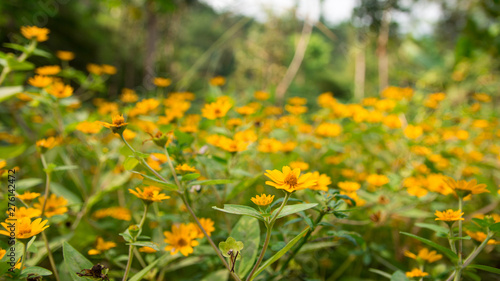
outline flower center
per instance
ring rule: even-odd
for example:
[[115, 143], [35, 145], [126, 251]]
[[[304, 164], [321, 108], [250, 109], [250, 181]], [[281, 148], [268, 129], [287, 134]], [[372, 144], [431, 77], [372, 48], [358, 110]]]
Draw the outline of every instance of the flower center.
[[181, 238], [177, 241], [179, 242], [177, 243], [179, 247], [184, 247], [188, 245], [187, 241], [185, 239]]
[[295, 187], [297, 184], [297, 178], [293, 173], [289, 173], [285, 178], [284, 183], [290, 186], [291, 187]]

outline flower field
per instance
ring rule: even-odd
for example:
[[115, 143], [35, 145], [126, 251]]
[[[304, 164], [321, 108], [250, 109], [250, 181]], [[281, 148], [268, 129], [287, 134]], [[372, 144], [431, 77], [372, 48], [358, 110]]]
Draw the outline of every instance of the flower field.
[[[0, 171], [1, 179], [0, 280], [76, 280], [205, 280], [500, 280], [500, 127], [498, 97], [482, 92], [473, 92], [461, 99], [453, 98], [443, 92], [430, 92], [425, 89], [391, 86], [358, 101], [341, 99], [331, 92], [301, 96], [287, 95], [282, 103], [270, 89], [241, 92], [226, 88], [230, 78], [216, 76], [203, 82], [205, 90], [198, 92], [176, 91], [174, 78], [151, 77], [152, 90], [121, 89], [117, 98], [97, 94], [117, 72], [116, 66], [90, 61], [83, 70], [72, 66], [75, 55], [70, 49], [49, 53], [41, 47], [51, 38], [50, 29], [23, 25], [19, 31], [19, 43], [4, 44], [10, 51], [0, 53]], [[53, 64], [36, 64], [39, 57], [52, 58]]]

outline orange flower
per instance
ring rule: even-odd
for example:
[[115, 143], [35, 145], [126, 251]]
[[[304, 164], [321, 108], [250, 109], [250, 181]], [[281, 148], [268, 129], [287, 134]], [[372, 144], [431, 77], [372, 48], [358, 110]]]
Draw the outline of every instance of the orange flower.
[[46, 28], [40, 28], [36, 26], [22, 26], [21, 28], [21, 32], [24, 37], [28, 39], [34, 39], [39, 42], [43, 42], [48, 40], [48, 34], [50, 30]]
[[299, 190], [312, 187], [317, 184], [317, 180], [311, 178], [311, 174], [300, 175], [301, 170], [297, 168], [292, 170], [289, 166], [285, 166], [282, 168], [282, 172], [278, 170], [266, 170], [265, 175], [273, 181], [266, 181], [266, 184], [274, 187], [278, 189], [283, 189], [290, 193]]

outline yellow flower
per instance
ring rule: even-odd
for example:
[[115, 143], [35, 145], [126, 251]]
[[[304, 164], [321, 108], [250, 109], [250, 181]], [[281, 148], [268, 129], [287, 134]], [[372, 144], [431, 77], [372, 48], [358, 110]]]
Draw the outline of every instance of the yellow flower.
[[164, 241], [168, 244], [165, 248], [166, 251], [170, 251], [171, 255], [175, 255], [180, 251], [182, 255], [187, 256], [194, 252], [193, 246], [194, 247], [200, 244], [196, 239], [198, 235], [197, 231], [191, 226], [183, 223], [181, 224], [172, 226], [172, 232], [166, 231], [164, 233], [165, 237], [166, 237]]
[[316, 128], [315, 133], [320, 136], [325, 137], [335, 137], [340, 135], [342, 131], [342, 127], [341, 126], [337, 124], [327, 123], [322, 123]]
[[130, 140], [134, 138], [138, 134], [128, 129], [125, 129], [123, 132], [123, 136], [125, 139], [126, 140]]
[[154, 186], [147, 186], [149, 187], [144, 187], [143, 190], [140, 189], [136, 187], [136, 191], [129, 189], [130, 194], [131, 193], [140, 199], [142, 199], [145, 203], [160, 202], [165, 199], [169, 199], [171, 197], [161, 193], [160, 194], [161, 188]]
[[[480, 231], [476, 232], [468, 231], [467, 229], [466, 234], [469, 236], [473, 239], [479, 242], [483, 242], [487, 237], [487, 234], [483, 232]], [[500, 245], [500, 241], [494, 240], [495, 239], [491, 239], [486, 243], [489, 245]]]
[[360, 189], [360, 184], [356, 182], [346, 181], [342, 182], [339, 182], [337, 186], [346, 192], [354, 192]]
[[473, 97], [476, 101], [485, 102], [491, 102], [491, 97], [488, 95], [484, 93], [475, 93], [474, 92]]
[[270, 195], [262, 194], [259, 196], [260, 195], [255, 195], [257, 196], [251, 198], [251, 201], [257, 205], [261, 206], [265, 206], [271, 204], [274, 199], [274, 195]]
[[108, 241], [104, 241], [103, 238], [99, 237], [98, 236], [97, 241], [96, 249], [92, 249], [88, 251], [88, 254], [91, 255], [96, 255], [102, 253], [102, 252], [110, 249], [116, 247], [116, 243], [114, 242]]
[[122, 91], [120, 98], [121, 101], [127, 103], [132, 103], [137, 101], [138, 99], [138, 97], [135, 91], [131, 89], [127, 88], [123, 88]]
[[[58, 197], [54, 194], [51, 194], [47, 201], [45, 205], [45, 210], [44, 215], [49, 218], [53, 216], [66, 213], [68, 210], [67, 206], [68, 202], [64, 197]], [[44, 204], [45, 198], [46, 197], [39, 197], [38, 202], [33, 205], [36, 209], [42, 210]]]
[[283, 148], [283, 144], [279, 141], [273, 138], [267, 138], [260, 141], [259, 142], [258, 147], [258, 151], [268, 153], [274, 153], [278, 152]]
[[76, 127], [76, 130], [78, 130], [84, 133], [90, 134], [94, 134], [99, 132], [102, 128], [102, 127], [99, 121], [90, 122], [86, 121], [82, 121], [84, 122], [80, 122]]
[[372, 174], [367, 177], [366, 181], [370, 184], [374, 186], [379, 187], [388, 183], [389, 183], [389, 178], [386, 176], [384, 175]]
[[255, 113], [257, 109], [257, 108], [249, 106], [244, 106], [237, 108], [236, 111], [237, 112], [242, 115], [251, 115]]
[[422, 135], [423, 133], [423, 128], [419, 126], [409, 125], [404, 129], [404, 133], [407, 138], [412, 139], [416, 139]]
[[51, 65], [47, 66], [39, 67], [35, 69], [35, 73], [39, 75], [43, 75], [47, 76], [50, 75], [54, 75], [58, 74], [61, 70], [61, 67], [57, 65]]
[[307, 112], [308, 108], [306, 106], [298, 105], [287, 105], [289, 104], [285, 105], [285, 110], [289, 112], [291, 114], [295, 115], [299, 115]]
[[282, 168], [282, 172], [278, 170], [266, 170], [265, 175], [273, 181], [266, 181], [265, 183], [278, 189], [283, 189], [290, 193], [299, 190], [307, 188], [316, 185], [317, 181], [311, 178], [311, 174], [300, 175], [301, 170], [297, 168], [292, 170], [289, 166], [285, 166]]
[[485, 184], [477, 184], [477, 180], [474, 179], [468, 182], [464, 180], [455, 181], [452, 177], [446, 177], [442, 180], [455, 192], [455, 194], [461, 197], [464, 197], [470, 194], [474, 194], [489, 193], [490, 191], [486, 189], [487, 185]]
[[45, 224], [47, 224], [48, 220], [42, 221], [42, 218], [35, 219], [34, 221], [27, 217], [16, 220], [14, 228], [11, 223], [12, 222], [7, 221], [1, 224], [5, 230], [0, 230], [0, 234], [10, 236], [10, 231], [15, 230], [16, 239], [26, 239], [36, 235], [40, 233], [50, 226]]
[[262, 91], [257, 91], [254, 93], [254, 97], [258, 100], [264, 101], [268, 99], [269, 99], [270, 95], [269, 93]]
[[137, 103], [133, 109], [129, 112], [129, 116], [131, 116], [142, 115], [147, 114], [155, 109], [159, 106], [160, 102], [153, 98], [149, 98], [151, 99], [146, 99], [141, 101]]
[[128, 124], [129, 123], [125, 123], [125, 121], [123, 115], [114, 115], [112, 118], [112, 123], [102, 122], [99, 123], [107, 128], [110, 128], [113, 132], [114, 133], [123, 133], [123, 132]]
[[154, 78], [153, 83], [158, 87], [168, 87], [171, 83], [171, 79], [159, 77], [155, 77], [157, 78]]
[[36, 145], [37, 147], [41, 147], [42, 149], [46, 149], [48, 150], [54, 148], [54, 147], [62, 142], [62, 139], [58, 137], [50, 137], [46, 139], [37, 140]]
[[102, 72], [105, 74], [112, 75], [116, 74], [117, 70], [116, 67], [112, 66], [113, 65], [104, 64], [102, 65], [101, 66]]
[[19, 195], [15, 196], [24, 201], [29, 201], [35, 199], [41, 195], [40, 193], [30, 192], [28, 191], [22, 194], [17, 194]]
[[416, 260], [420, 258], [421, 259], [430, 263], [432, 263], [442, 258], [442, 255], [437, 253], [436, 251], [430, 251], [426, 248], [421, 248], [423, 249], [419, 250], [418, 255], [416, 255], [408, 251], [405, 251], [404, 255], [411, 258]]
[[309, 187], [309, 189], [313, 190], [328, 191], [328, 184], [329, 186], [332, 182], [330, 177], [324, 174], [320, 174], [320, 173], [316, 171], [317, 172], [313, 172], [311, 177], [317, 181], [316, 185]]
[[305, 162], [299, 161], [292, 161], [294, 162], [290, 162], [290, 167], [293, 169], [297, 168], [301, 170], [302, 171], [308, 170], [309, 168], [309, 164]]
[[383, 118], [383, 121], [382, 121], [384, 125], [392, 129], [400, 128], [402, 126], [400, 118], [396, 115], [392, 114]]
[[52, 83], [52, 77], [45, 76], [41, 75], [35, 75], [35, 77], [32, 77], [28, 79], [28, 83], [33, 86], [35, 87], [42, 88], [46, 87]]
[[237, 152], [244, 151], [248, 148], [248, 143], [241, 139], [230, 139], [226, 137], [220, 137], [218, 146], [223, 149], [229, 152]]
[[139, 247], [139, 252], [150, 253], [154, 253], [158, 251], [150, 247], [144, 246], [140, 248]]
[[46, 28], [40, 28], [36, 26], [22, 26], [21, 28], [21, 32], [24, 37], [28, 39], [34, 39], [39, 42], [43, 42], [48, 40], [48, 34], [50, 30]]
[[307, 99], [306, 98], [296, 97], [292, 97], [288, 99], [288, 103], [292, 105], [305, 105], [307, 103]]
[[131, 213], [129, 209], [121, 207], [112, 207], [108, 208], [102, 209], [96, 211], [93, 213], [93, 217], [99, 219], [107, 217], [111, 217], [119, 220], [130, 221], [131, 219]]
[[186, 172], [197, 172], [196, 168], [194, 167], [189, 166], [189, 165], [185, 163], [181, 165], [177, 165], [175, 169], [177, 170], [175, 171]]
[[225, 78], [221, 76], [217, 76], [209, 80], [210, 85], [215, 86], [221, 86], [225, 84], [226, 82]]
[[232, 106], [230, 102], [228, 100], [224, 99], [218, 99], [217, 101], [209, 104], [205, 104], [205, 105], [202, 109], [202, 116], [208, 119], [213, 120], [224, 117]]
[[65, 85], [64, 83], [60, 82], [54, 82], [52, 85], [47, 88], [47, 92], [55, 97], [60, 98], [65, 98], [71, 96], [73, 93], [73, 88], [69, 85]]
[[239, 118], [232, 118], [228, 120], [227, 119], [226, 125], [231, 128], [234, 127], [236, 127], [242, 125], [243, 121]]
[[[203, 228], [210, 237], [211, 235], [211, 233], [216, 230], [215, 229], [214, 225], [214, 221], [209, 218], [200, 218], [199, 221]], [[198, 225], [194, 224], [189, 224], [193, 226], [197, 234], [197, 237], [195, 238], [200, 238], [200, 239], [204, 237], [204, 235]]]
[[101, 75], [103, 72], [103, 68], [99, 65], [91, 63], [88, 63], [86, 67], [88, 72], [97, 75]]
[[429, 274], [417, 268], [415, 268], [410, 271], [411, 272], [406, 272], [406, 276], [409, 278], [415, 278], [428, 276]]
[[436, 210], [435, 215], [438, 217], [434, 220], [439, 220], [447, 222], [452, 222], [462, 220], [464, 220], [464, 218], [462, 218], [463, 212], [460, 211], [462, 210], [453, 211], [452, 209], [448, 209], [448, 210], [441, 212]]
[[[41, 211], [37, 209], [32, 208], [20, 207], [15, 210], [15, 212], [11, 212], [7, 211], [6, 214], [7, 212], [8, 217], [14, 217], [18, 219], [24, 218], [26, 217], [31, 219], [32, 218], [37, 217], [41, 215]], [[14, 214], [14, 216], [11, 216], [11, 214]]]
[[73, 60], [75, 56], [73, 52], [60, 50], [56, 52], [56, 56], [60, 59], [64, 61], [68, 61]]

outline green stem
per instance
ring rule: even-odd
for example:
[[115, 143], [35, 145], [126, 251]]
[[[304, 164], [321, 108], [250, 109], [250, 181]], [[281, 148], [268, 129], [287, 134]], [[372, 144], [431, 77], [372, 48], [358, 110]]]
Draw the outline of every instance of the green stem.
[[133, 253], [134, 245], [130, 245], [129, 247], [128, 260], [125, 271], [124, 276], [122, 280], [122, 281], [126, 281], [128, 276], [129, 271], [132, 263], [133, 257]]
[[23, 252], [21, 264], [20, 271], [19, 275], [21, 275], [21, 273], [22, 273], [26, 258], [27, 250], [27, 245], [23, 243], [23, 248], [24, 246]]
[[[44, 202], [42, 206], [42, 212], [40, 216], [42, 218], [45, 212], [45, 208], [47, 203], [50, 190], [50, 173], [49, 173], [46, 171], [45, 170], [46, 176], [46, 182], [44, 198]], [[47, 164], [43, 153], [41, 153], [41, 159], [44, 170], [48, 169], [47, 168]]]
[[[459, 239], [458, 244], [458, 249], [457, 253], [458, 257], [457, 266], [455, 273], [454, 281], [459, 281], [461, 280], [462, 264], [462, 250], [463, 242], [461, 238], [462, 236], [462, 220], [459, 220], [458, 223], [459, 227], [458, 234]], [[462, 211], [463, 200], [461, 196], [459, 196], [459, 212], [463, 212]]]
[[168, 164], [170, 168], [175, 181], [177, 186], [179, 187], [179, 190], [182, 190], [182, 187], [179, 181], [178, 180], [176, 172], [168, 152], [168, 150], [165, 146], [165, 155], [167, 156]]
[[[134, 247], [134, 245], [130, 245], [129, 247], [129, 251], [128, 260], [125, 271], [122, 281], [126, 281], [130, 270], [133, 259]], [[133, 237], [133, 240], [135, 243], [137, 236], [139, 236], [142, 231], [142, 228], [146, 219], [149, 206], [149, 204], [144, 204], [144, 212], [141, 220], [139, 224], [139, 231], [137, 235]]]
[[0, 75], [0, 85], [2, 84], [8, 74], [9, 72], [10, 74], [11, 69], [7, 66], [5, 66], [2, 71]]
[[300, 243], [294, 249], [291, 254], [285, 261], [281, 267], [280, 273], [281, 272], [286, 268], [289, 263], [304, 245], [305, 245], [312, 233], [316, 228], [326, 214], [326, 212], [322, 210], [320, 214], [316, 220], [313, 225], [313, 228], [310, 228]]
[[209, 243], [225, 266], [228, 270], [233, 278], [238, 281], [242, 281], [241, 280], [234, 272], [231, 272], [231, 268], [225, 259], [221, 254], [217, 247], [213, 241], [202, 226], [194, 212], [190, 206], [186, 198], [185, 194], [182, 194], [182, 198], [183, 202], [196, 223], [203, 233], [209, 242]]
[[450, 235], [449, 242], [451, 250], [455, 253], [457, 253], [456, 247], [455, 245], [455, 241], [453, 240], [454, 236], [452, 225], [453, 224], [448, 224], [449, 228], [449, 237]]
[[292, 193], [286, 192], [285, 197], [280, 207], [269, 223], [265, 226], [267, 227], [266, 236], [262, 250], [256, 263], [252, 269], [246, 280], [248, 281], [253, 279], [252, 278], [252, 277], [258, 268], [263, 259], [269, 243], [271, 235], [272, 228], [279, 214], [282, 210], [286, 204]]
[[[463, 234], [462, 233], [462, 220], [459, 220], [458, 222], [459, 228], [458, 237], [460, 238], [458, 242], [458, 266], [461, 266], [462, 262], [462, 255], [463, 241], [461, 238]], [[463, 206], [463, 198], [461, 197], [459, 197], [459, 211], [462, 212]]]
[[[168, 181], [151, 167], [147, 163], [142, 157], [139, 157], [142, 164], [151, 171], [154, 175], [160, 179], [165, 182], [169, 182]], [[123, 141], [127, 146], [134, 154], [135, 156], [136, 152], [135, 149], [127, 142], [123, 136], [123, 134], [120, 135], [120, 136]]]
[[60, 280], [56, 265], [51, 251], [50, 248], [49, 242], [46, 235], [44, 231], [42, 231], [42, 237], [44, 241], [45, 246], [47, 251], [47, 253], [52, 270], [57, 281], [59, 281]]
[[490, 233], [489, 234], [487, 237], [473, 253], [466, 259], [462, 265], [462, 268], [464, 268], [468, 266], [476, 257], [484, 248], [487, 244], [489, 240], [494, 236], [492, 235], [494, 234]]
[[[55, 277], [57, 281], [59, 281], [59, 276], [57, 270], [57, 268], [54, 261], [48, 240], [45, 234], [45, 232], [42, 232], [42, 237], [45, 243], [45, 245], [47, 252], [48, 257]], [[45, 171], [46, 175], [46, 184], [44, 197], [44, 201], [42, 207], [42, 212], [40, 216], [41, 217], [43, 217], [45, 213], [45, 210], [49, 195], [50, 191], [50, 174], [49, 172]], [[41, 159], [43, 167], [46, 171], [47, 165], [43, 152], [41, 155]]]

